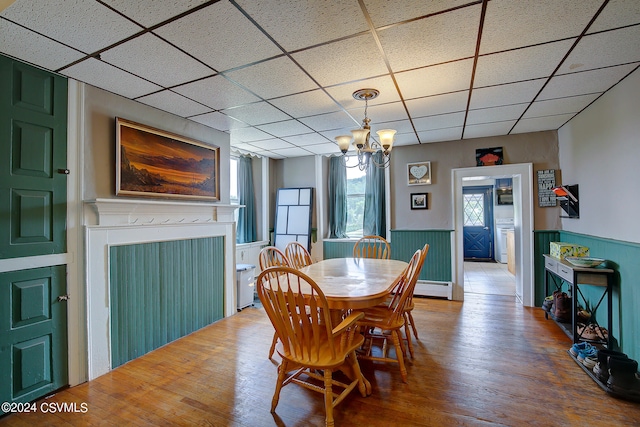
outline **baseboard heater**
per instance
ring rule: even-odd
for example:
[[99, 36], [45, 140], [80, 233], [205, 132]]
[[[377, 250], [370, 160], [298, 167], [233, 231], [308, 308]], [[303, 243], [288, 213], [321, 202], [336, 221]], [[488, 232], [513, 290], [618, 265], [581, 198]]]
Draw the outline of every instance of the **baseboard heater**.
[[429, 281], [419, 280], [418, 281], [415, 288], [414, 295], [421, 296], [447, 298], [448, 300], [452, 300], [452, 282]]

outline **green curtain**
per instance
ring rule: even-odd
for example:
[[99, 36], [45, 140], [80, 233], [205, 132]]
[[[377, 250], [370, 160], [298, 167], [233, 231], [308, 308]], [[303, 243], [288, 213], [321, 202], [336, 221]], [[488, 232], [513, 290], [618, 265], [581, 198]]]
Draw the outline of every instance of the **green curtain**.
[[346, 238], [347, 210], [347, 195], [346, 197], [347, 183], [346, 169], [341, 157], [337, 156], [330, 157], [328, 189], [329, 199], [329, 222], [330, 238]]
[[245, 156], [240, 156], [238, 160], [238, 190], [239, 204], [245, 207], [239, 208], [237, 230], [237, 235], [236, 239], [237, 243], [247, 243], [256, 241], [256, 223], [255, 200], [252, 171], [252, 161], [251, 157]]
[[367, 169], [366, 176], [365, 197], [363, 227], [363, 235], [377, 235], [386, 238], [386, 216], [385, 193], [385, 169], [376, 167], [373, 161], [381, 165], [384, 161], [382, 153], [379, 151], [373, 155], [370, 163]]

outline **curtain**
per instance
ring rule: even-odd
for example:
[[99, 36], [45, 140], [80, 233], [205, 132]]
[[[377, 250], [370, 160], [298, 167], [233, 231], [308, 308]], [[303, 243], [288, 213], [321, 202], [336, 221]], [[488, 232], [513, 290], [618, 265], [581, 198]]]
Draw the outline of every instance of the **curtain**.
[[346, 168], [343, 163], [341, 157], [335, 156], [330, 157], [328, 189], [329, 199], [329, 224], [330, 238], [346, 238], [347, 208], [347, 199], [346, 195], [347, 187], [347, 183]]
[[363, 227], [363, 235], [377, 235], [386, 238], [386, 217], [385, 194], [385, 172], [384, 168], [378, 168], [373, 164], [373, 160], [379, 164], [384, 163], [382, 152], [379, 151], [374, 154], [366, 173], [365, 197]]
[[239, 209], [238, 215], [237, 234], [236, 239], [237, 243], [247, 243], [256, 241], [256, 223], [255, 200], [252, 171], [252, 161], [251, 157], [245, 156], [240, 156], [238, 160], [238, 192], [239, 204], [245, 206]]

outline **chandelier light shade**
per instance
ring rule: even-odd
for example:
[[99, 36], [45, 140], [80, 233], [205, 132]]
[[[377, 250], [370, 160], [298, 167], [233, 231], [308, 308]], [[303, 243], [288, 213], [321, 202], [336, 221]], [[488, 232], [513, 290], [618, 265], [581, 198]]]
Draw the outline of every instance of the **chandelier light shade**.
[[[365, 106], [364, 116], [362, 128], [351, 130], [352, 135], [343, 135], [335, 137], [343, 157], [343, 161], [347, 166], [348, 157], [347, 153], [351, 144], [355, 147], [358, 160], [358, 166], [360, 170], [365, 170], [372, 163], [379, 168], [385, 168], [389, 166], [390, 162], [390, 153], [392, 149], [396, 131], [391, 129], [386, 129], [377, 131], [379, 142], [371, 139], [369, 122], [372, 121], [367, 117], [368, 101], [375, 98], [379, 95], [379, 91], [375, 89], [370, 88], [357, 90], [353, 93], [353, 97], [358, 100], [365, 100]], [[382, 152], [382, 161], [378, 162], [372, 154]]]

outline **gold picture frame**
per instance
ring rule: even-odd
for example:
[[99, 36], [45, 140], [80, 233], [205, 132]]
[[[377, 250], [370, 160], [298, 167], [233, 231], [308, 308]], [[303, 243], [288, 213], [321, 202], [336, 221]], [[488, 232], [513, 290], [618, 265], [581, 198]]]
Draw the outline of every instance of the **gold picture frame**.
[[219, 147], [120, 118], [116, 118], [116, 195], [218, 201], [220, 197], [219, 185], [220, 153]]

